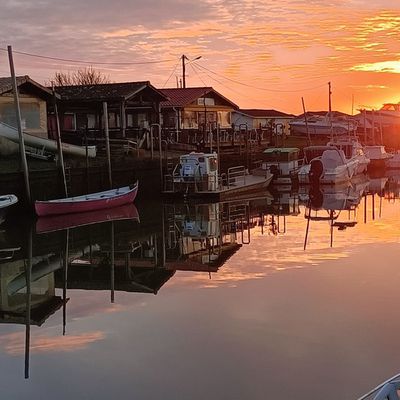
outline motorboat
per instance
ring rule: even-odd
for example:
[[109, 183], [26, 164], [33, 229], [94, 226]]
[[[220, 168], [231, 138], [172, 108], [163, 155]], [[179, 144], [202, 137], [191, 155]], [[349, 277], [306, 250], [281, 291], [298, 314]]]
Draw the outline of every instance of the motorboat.
[[367, 168], [370, 163], [370, 159], [366, 153], [365, 148], [357, 139], [349, 137], [350, 138], [337, 138], [327, 143], [328, 146], [334, 147], [338, 149], [343, 151], [347, 160], [356, 159], [358, 160], [358, 165], [355, 174], [367, 173]]
[[0, 223], [4, 222], [6, 214], [9, 208], [10, 207], [18, 202], [18, 197], [12, 194], [7, 194], [5, 195], [0, 195]]
[[371, 162], [369, 166], [373, 169], [383, 169], [387, 167], [387, 162], [393, 158], [393, 154], [389, 153], [387, 153], [385, 147], [382, 145], [373, 145], [371, 146], [365, 146], [365, 152], [366, 152], [368, 159], [369, 157]]
[[336, 148], [331, 148], [324, 151], [320, 157], [316, 157], [311, 161], [308, 175], [309, 183], [314, 184], [338, 184], [350, 181], [355, 174], [358, 167], [359, 161], [354, 158], [347, 160], [343, 150], [340, 150]]
[[138, 181], [133, 185], [109, 190], [80, 196], [57, 199], [45, 201], [35, 201], [35, 211], [38, 216], [42, 216], [66, 214], [80, 213], [85, 212], [112, 208], [131, 203], [135, 200], [138, 190]]
[[357, 122], [343, 115], [336, 115], [336, 113], [322, 115], [316, 114], [307, 115], [307, 123], [304, 115], [294, 119], [290, 123], [291, 135], [308, 135], [315, 136], [344, 135], [350, 132], [354, 132], [357, 128]]
[[364, 148], [358, 140], [354, 138], [345, 138], [336, 138], [330, 141], [324, 146], [309, 146], [303, 149], [304, 156], [302, 165], [298, 171], [298, 179], [300, 184], [308, 184], [311, 165], [311, 161], [316, 158], [321, 157], [325, 150], [335, 149], [341, 151], [342, 151], [345, 157], [346, 163], [356, 160], [358, 161], [356, 171], [355, 169], [354, 175], [366, 173], [370, 160], [365, 153]]
[[298, 172], [300, 164], [302, 160], [299, 155], [301, 149], [297, 148], [285, 148], [269, 148], [263, 151], [262, 156], [262, 160], [258, 161], [259, 166], [251, 172], [254, 174], [258, 174], [263, 175], [267, 171], [273, 174], [273, 179], [272, 183], [275, 185], [291, 185]]
[[387, 159], [386, 166], [389, 169], [399, 169], [400, 167], [400, 151], [398, 151], [392, 155], [394, 156], [388, 160]]
[[397, 374], [380, 384], [370, 391], [357, 399], [358, 400], [400, 400], [399, 394], [400, 388], [400, 374]]
[[239, 197], [259, 193], [267, 188], [273, 179], [273, 174], [266, 169], [262, 175], [256, 175], [249, 173], [244, 166], [230, 167], [226, 173], [219, 175], [218, 166], [218, 155], [215, 153], [206, 153], [192, 152], [181, 156], [179, 162], [174, 168], [171, 174], [165, 174], [164, 181], [163, 194], [169, 196], [177, 196], [205, 198], [221, 201], [223, 200], [236, 199]]

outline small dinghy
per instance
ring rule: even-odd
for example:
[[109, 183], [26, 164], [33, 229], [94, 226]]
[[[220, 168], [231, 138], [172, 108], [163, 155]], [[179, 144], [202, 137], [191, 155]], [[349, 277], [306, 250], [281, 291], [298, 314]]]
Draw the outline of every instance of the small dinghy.
[[111, 208], [120, 206], [126, 204], [132, 203], [136, 197], [138, 189], [138, 181], [134, 185], [123, 187], [116, 189], [79, 196], [45, 201], [35, 201], [35, 211], [38, 216], [42, 216], [68, 214], [85, 212]]
[[400, 400], [399, 394], [400, 388], [400, 374], [396, 374], [396, 375], [387, 380], [376, 387], [364, 395], [358, 398], [357, 400]]

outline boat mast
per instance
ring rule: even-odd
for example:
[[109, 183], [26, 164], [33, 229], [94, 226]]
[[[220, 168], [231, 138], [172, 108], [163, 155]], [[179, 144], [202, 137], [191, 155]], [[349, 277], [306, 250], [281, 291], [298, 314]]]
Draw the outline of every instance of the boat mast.
[[329, 108], [328, 115], [331, 132], [331, 142], [333, 139], [333, 135], [332, 118], [332, 106], [331, 97], [332, 93], [331, 88], [331, 82], [328, 82], [329, 96]]

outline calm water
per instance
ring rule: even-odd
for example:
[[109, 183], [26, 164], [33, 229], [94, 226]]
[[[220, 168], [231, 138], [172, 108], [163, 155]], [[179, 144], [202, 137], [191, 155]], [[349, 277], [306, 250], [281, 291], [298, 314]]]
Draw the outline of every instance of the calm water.
[[[135, 206], [79, 218], [26, 221], [11, 219], [0, 226], [0, 354], [2, 399], [117, 399], [121, 398], [148, 399], [354, 399], [384, 379], [400, 371], [400, 351], [398, 347], [400, 288], [400, 221], [399, 176], [359, 182], [352, 187], [321, 192], [277, 193], [254, 200], [236, 203], [192, 205], [150, 203], [144, 199]], [[106, 222], [76, 227], [80, 223], [102, 221]]]

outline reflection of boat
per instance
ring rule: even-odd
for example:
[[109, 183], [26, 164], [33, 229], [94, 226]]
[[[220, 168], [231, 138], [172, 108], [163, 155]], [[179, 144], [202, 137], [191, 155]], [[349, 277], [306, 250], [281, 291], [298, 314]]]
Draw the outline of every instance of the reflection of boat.
[[218, 166], [218, 157], [216, 153], [200, 153], [192, 152], [192, 153], [181, 156], [179, 162], [174, 168], [173, 172], [164, 176], [164, 188], [163, 193], [167, 195], [178, 195], [219, 200], [237, 199], [239, 195], [240, 197], [247, 196], [252, 193], [259, 193], [268, 187], [274, 176], [268, 170], [261, 176], [249, 174], [245, 167], [241, 166], [229, 168], [226, 174], [219, 175]]
[[380, 384], [369, 392], [358, 398], [358, 400], [399, 400], [400, 398], [398, 392], [400, 389], [400, 374], [396, 374], [396, 375], [392, 377]]
[[38, 216], [56, 215], [63, 214], [67, 214], [83, 212], [106, 209], [132, 203], [137, 195], [138, 187], [138, 181], [134, 185], [106, 191], [79, 196], [52, 200], [35, 202], [35, 209]]
[[392, 155], [394, 156], [386, 162], [386, 167], [389, 169], [399, 169], [400, 167], [400, 153], [399, 151]]
[[12, 194], [8, 194], [6, 195], [0, 195], [0, 223], [2, 223], [3, 222], [7, 211], [9, 207], [17, 203], [18, 201], [18, 197]]
[[139, 220], [139, 214], [137, 209], [134, 204], [127, 204], [121, 206], [103, 210], [90, 211], [82, 213], [66, 214], [41, 217], [36, 221], [36, 233], [43, 233], [72, 228], [80, 226], [112, 221], [129, 219], [135, 220]]

